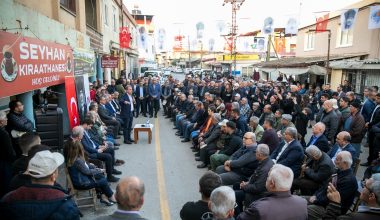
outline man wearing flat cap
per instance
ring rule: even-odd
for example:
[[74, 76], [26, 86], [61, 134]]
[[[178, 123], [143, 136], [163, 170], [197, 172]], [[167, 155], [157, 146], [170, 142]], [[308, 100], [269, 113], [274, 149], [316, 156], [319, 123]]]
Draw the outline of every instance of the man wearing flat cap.
[[361, 108], [361, 104], [359, 100], [354, 100], [351, 104], [349, 108], [350, 108], [350, 116], [344, 121], [343, 122], [343, 130], [349, 132], [351, 137], [351, 142], [350, 140], [351, 145], [355, 148], [357, 158], [359, 158], [361, 150], [361, 143], [365, 133], [365, 122], [364, 118], [360, 112]]
[[64, 157], [59, 153], [52, 153], [47, 150], [36, 153], [35, 155], [29, 162], [26, 174], [31, 176], [31, 185], [23, 186], [5, 195], [1, 201], [0, 208], [0, 213], [2, 213], [2, 218], [7, 219], [79, 219], [79, 209], [69, 195], [65, 194], [64, 190], [54, 185], [55, 182], [58, 177], [58, 168], [64, 161]]
[[283, 139], [283, 138], [285, 131], [288, 127], [292, 127], [295, 128], [295, 126], [292, 122], [292, 115], [288, 114], [283, 114], [281, 120], [281, 127], [280, 131], [276, 132], [278, 133], [278, 137], [281, 139]]

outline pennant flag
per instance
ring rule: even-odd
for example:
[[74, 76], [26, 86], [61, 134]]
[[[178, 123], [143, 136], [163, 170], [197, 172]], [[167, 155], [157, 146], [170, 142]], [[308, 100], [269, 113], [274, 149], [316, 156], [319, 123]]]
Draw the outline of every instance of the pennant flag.
[[341, 30], [348, 30], [353, 28], [355, 21], [357, 16], [356, 16], [358, 12], [358, 9], [349, 9], [347, 10], [342, 12], [341, 17]]
[[173, 51], [182, 51], [183, 49], [183, 40], [184, 36], [180, 35], [178, 35], [174, 37], [174, 42]]
[[266, 46], [265, 38], [263, 37], [254, 37], [253, 46], [252, 44], [252, 49], [253, 49], [257, 52], [261, 52], [265, 51], [265, 44]]
[[68, 114], [69, 118], [70, 126], [71, 129], [76, 126], [80, 125], [80, 121], [78, 111], [78, 106], [77, 102], [75, 85], [75, 81], [73, 76], [67, 76], [69, 77], [65, 77], [65, 82], [66, 98]]
[[278, 54], [279, 53], [284, 53], [286, 48], [286, 42], [285, 38], [281, 38], [282, 37], [278, 38], [275, 38], [275, 48]]
[[161, 51], [165, 49], [165, 45], [166, 33], [165, 29], [161, 28], [158, 31], [158, 36], [157, 40], [158, 44], [158, 49]]
[[119, 37], [120, 47], [121, 48], [126, 48], [126, 49], [130, 47], [131, 38], [131, 34], [129, 32], [128, 27], [120, 27]]
[[215, 40], [212, 38], [211, 39], [210, 38], [208, 42], [209, 46], [209, 51], [214, 51]]
[[272, 17], [268, 17], [264, 20], [263, 33], [266, 34], [272, 34], [274, 29], [273, 26], [273, 19]]
[[202, 22], [198, 22], [196, 25], [197, 35], [197, 39], [199, 39], [203, 38], [203, 34], [205, 27], [204, 23]]
[[371, 29], [375, 29], [380, 28], [380, 5], [375, 5], [377, 6], [371, 6], [370, 9], [369, 19], [368, 28]]
[[298, 20], [295, 18], [289, 18], [289, 19], [286, 26], [285, 30], [285, 34], [297, 34], [298, 32]]
[[322, 32], [326, 31], [329, 17], [329, 13], [327, 13], [327, 14], [321, 17], [317, 18], [316, 25], [316, 33], [321, 32]]

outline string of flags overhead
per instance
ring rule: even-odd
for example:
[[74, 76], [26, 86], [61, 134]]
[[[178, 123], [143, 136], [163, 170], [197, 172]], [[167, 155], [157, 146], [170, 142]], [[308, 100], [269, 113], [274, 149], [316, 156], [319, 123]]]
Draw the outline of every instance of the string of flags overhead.
[[[358, 10], [359, 9], [355, 8], [350, 9], [342, 10], [340, 17], [341, 21], [340, 22], [342, 31], [346, 31], [354, 28], [357, 18]], [[376, 5], [374, 6], [370, 6], [370, 11], [368, 21], [368, 29], [376, 29], [380, 28], [380, 5]], [[288, 19], [285, 28], [285, 34], [290, 34], [295, 35], [298, 31], [299, 22], [296, 17], [292, 17]], [[316, 32], [322, 32], [326, 31], [330, 15], [329, 13], [328, 13], [321, 16], [316, 19]], [[274, 29], [274, 19], [271, 17], [266, 17], [264, 21], [262, 29], [262, 33], [268, 35], [273, 33]]]

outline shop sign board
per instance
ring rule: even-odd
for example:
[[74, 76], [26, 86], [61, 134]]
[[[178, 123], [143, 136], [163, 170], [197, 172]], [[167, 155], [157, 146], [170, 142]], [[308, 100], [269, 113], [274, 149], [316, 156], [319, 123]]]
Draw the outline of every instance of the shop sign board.
[[69, 46], [45, 41], [35, 38], [26, 37], [2, 31], [0, 31], [0, 71], [1, 75], [0, 80], [0, 98], [6, 97], [45, 87], [61, 84], [65, 82], [65, 76], [73, 76], [73, 54], [72, 50]]
[[76, 76], [79, 75], [88, 74], [90, 77], [95, 75], [95, 61], [96, 61], [94, 52], [92, 51], [80, 48], [75, 48], [73, 52], [74, 60], [74, 73]]
[[118, 66], [118, 64], [119, 58], [114, 56], [104, 55], [103, 54], [101, 62], [102, 68], [117, 68]]

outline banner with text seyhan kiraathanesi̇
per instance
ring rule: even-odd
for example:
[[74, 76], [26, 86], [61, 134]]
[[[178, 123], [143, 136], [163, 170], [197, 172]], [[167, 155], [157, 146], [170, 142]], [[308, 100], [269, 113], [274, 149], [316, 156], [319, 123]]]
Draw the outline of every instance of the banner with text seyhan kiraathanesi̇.
[[0, 86], [0, 98], [14, 95], [44, 87], [60, 84], [65, 82], [65, 76], [73, 76], [73, 55], [72, 50], [69, 46], [40, 40], [41, 39], [27, 37], [6, 32], [0, 31], [0, 69], [1, 73]]

